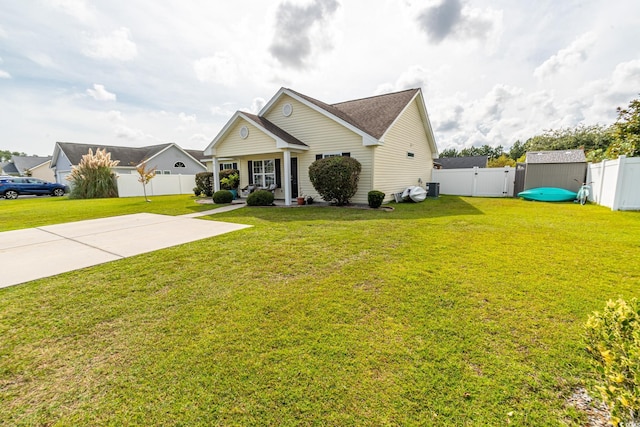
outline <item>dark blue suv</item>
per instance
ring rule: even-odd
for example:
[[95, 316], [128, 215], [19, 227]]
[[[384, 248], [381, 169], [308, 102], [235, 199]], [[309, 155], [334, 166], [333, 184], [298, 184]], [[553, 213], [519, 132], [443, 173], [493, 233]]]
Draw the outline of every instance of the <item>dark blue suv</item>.
[[62, 196], [68, 191], [68, 187], [64, 185], [56, 183], [50, 183], [37, 178], [23, 177], [0, 177], [0, 196], [1, 196], [7, 199], [16, 199], [20, 195], [43, 195]]

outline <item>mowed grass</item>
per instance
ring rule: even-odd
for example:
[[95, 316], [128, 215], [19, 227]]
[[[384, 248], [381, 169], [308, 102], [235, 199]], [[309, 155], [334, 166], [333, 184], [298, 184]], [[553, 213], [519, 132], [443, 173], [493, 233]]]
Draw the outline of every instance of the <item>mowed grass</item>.
[[80, 200], [63, 197], [29, 197], [21, 196], [14, 200], [7, 200], [0, 197], [0, 232], [5, 231], [83, 220], [138, 213], [144, 212], [169, 215], [179, 215], [208, 210], [215, 207], [211, 205], [194, 203], [198, 198], [182, 195], [176, 196], [158, 196], [148, 197], [152, 201], [147, 203], [143, 197]]
[[638, 296], [640, 281], [640, 212], [614, 212], [596, 205], [548, 204], [509, 199], [443, 197], [418, 204], [398, 204], [393, 212], [337, 208], [245, 208], [207, 218], [254, 225], [245, 230], [0, 290], [0, 422], [5, 425], [367, 425], [585, 425], [586, 416], [565, 403], [575, 388], [593, 379], [582, 340], [584, 322], [593, 310], [601, 309], [609, 298]]

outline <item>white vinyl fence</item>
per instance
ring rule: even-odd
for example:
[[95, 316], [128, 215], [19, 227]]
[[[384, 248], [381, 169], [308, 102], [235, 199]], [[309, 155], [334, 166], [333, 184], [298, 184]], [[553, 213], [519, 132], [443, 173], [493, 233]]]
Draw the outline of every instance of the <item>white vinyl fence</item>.
[[[148, 196], [170, 195], [181, 194], [193, 194], [193, 189], [195, 186], [195, 175], [156, 175], [146, 186], [146, 191]], [[144, 196], [143, 185], [138, 180], [139, 176], [137, 173], [128, 175], [124, 174], [118, 175], [117, 182], [119, 197], [125, 197]]]
[[464, 169], [434, 169], [432, 172], [432, 182], [440, 182], [440, 194], [468, 196], [491, 197], [511, 197], [514, 189], [515, 173], [515, 168], [510, 167], [498, 168], [481, 168], [475, 167]]
[[627, 158], [623, 156], [615, 160], [609, 160], [593, 164], [589, 164], [587, 175], [587, 182], [592, 182], [591, 185], [592, 190], [589, 199], [598, 204], [609, 207], [613, 210], [640, 210], [640, 157]]

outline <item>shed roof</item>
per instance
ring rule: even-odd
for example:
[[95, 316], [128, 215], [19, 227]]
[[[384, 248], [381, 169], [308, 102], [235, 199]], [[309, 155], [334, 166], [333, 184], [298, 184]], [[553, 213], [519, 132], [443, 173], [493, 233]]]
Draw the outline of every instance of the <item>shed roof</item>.
[[565, 150], [543, 151], [534, 151], [526, 153], [526, 164], [550, 164], [573, 163], [586, 163], [586, 158], [583, 149], [576, 149], [574, 150]]

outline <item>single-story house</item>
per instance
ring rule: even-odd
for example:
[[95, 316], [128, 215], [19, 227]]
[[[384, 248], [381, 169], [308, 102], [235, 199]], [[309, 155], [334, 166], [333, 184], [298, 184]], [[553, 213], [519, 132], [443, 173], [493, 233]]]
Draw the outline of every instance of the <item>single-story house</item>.
[[66, 178], [71, 172], [72, 166], [77, 166], [84, 155], [88, 154], [90, 148], [94, 154], [99, 149], [111, 154], [111, 159], [120, 162], [112, 171], [117, 174], [136, 174], [136, 167], [146, 161], [148, 167], [156, 167], [156, 174], [170, 174], [193, 175], [200, 172], [206, 172], [206, 166], [197, 159], [204, 158], [203, 152], [195, 150], [186, 150], [174, 143], [168, 143], [143, 147], [131, 147], [85, 144], [66, 142], [56, 142], [50, 167], [54, 170], [56, 182], [67, 184]]
[[488, 163], [488, 156], [484, 155], [485, 156], [473, 156], [455, 157], [451, 157], [439, 158], [434, 160], [434, 164], [435, 168], [440, 169], [465, 169], [477, 167], [482, 168], [486, 168]]
[[541, 187], [555, 187], [577, 192], [586, 178], [587, 170], [587, 162], [583, 149], [575, 149], [573, 150], [535, 151], [526, 153], [524, 186], [524, 190]]
[[45, 157], [41, 156], [19, 156], [13, 155], [9, 161], [2, 164], [0, 174], [3, 174], [15, 176], [27, 176], [41, 179], [50, 182], [55, 180], [54, 174], [50, 168], [52, 157], [50, 156]]
[[[328, 104], [287, 88], [281, 88], [266, 104], [257, 115], [239, 111], [235, 113], [205, 150], [205, 154], [213, 158], [213, 171], [236, 165], [240, 173], [240, 187], [252, 184], [262, 188], [277, 184], [275, 196], [289, 205], [295, 197], [304, 195], [319, 198], [309, 179], [308, 168], [315, 160], [332, 156], [349, 156], [358, 160], [362, 166], [357, 194], [350, 200], [355, 203], [367, 203], [367, 193], [373, 189], [386, 193], [385, 201], [392, 200], [394, 193], [403, 191], [407, 186], [424, 184], [430, 180], [434, 160], [437, 156], [437, 149], [421, 89], [414, 89], [332, 104]], [[214, 174], [214, 188], [220, 189], [218, 174]]]

